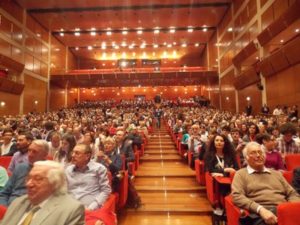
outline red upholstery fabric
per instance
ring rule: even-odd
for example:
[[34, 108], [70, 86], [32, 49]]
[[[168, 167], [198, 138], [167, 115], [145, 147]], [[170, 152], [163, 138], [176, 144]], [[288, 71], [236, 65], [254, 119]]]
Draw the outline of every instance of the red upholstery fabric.
[[288, 182], [290, 184], [292, 184], [293, 176], [293, 171], [283, 171], [282, 173], [285, 178]]
[[289, 154], [285, 156], [285, 160], [286, 166], [288, 171], [291, 171], [298, 167], [300, 167], [300, 154]]
[[93, 225], [99, 220], [103, 221], [105, 225], [115, 225], [117, 224], [117, 220], [116, 215], [115, 213], [110, 211], [106, 209], [102, 209], [101, 207], [101, 209], [93, 211], [86, 211], [85, 214], [85, 224], [88, 225]]
[[214, 190], [214, 180], [210, 173], [208, 172], [205, 173], [206, 187], [207, 197], [211, 204], [214, 206], [216, 205], [216, 201], [217, 201]]
[[283, 203], [278, 205], [277, 210], [278, 221], [278, 225], [300, 225], [300, 221], [298, 217], [299, 216], [300, 202], [292, 202], [294, 203], [288, 202], [290, 203]]
[[196, 161], [195, 159], [195, 165], [196, 179], [199, 184], [203, 186], [205, 186], [206, 182], [205, 181], [205, 176], [204, 165], [204, 161], [197, 159]]
[[0, 156], [0, 165], [6, 169], [7, 170], [9, 165], [12, 158], [12, 156]]
[[242, 210], [234, 205], [232, 201], [232, 196], [229, 195], [225, 197], [225, 206], [227, 218], [227, 225], [239, 225], [239, 219], [242, 215], [244, 216], [248, 214], [249, 214], [246, 210]]
[[137, 150], [135, 153], [135, 169], [137, 170], [139, 166], [139, 153]]
[[127, 199], [128, 195], [128, 171], [125, 171], [124, 174], [123, 178], [120, 183], [119, 196], [118, 205], [117, 203], [118, 209], [119, 209], [123, 208], [126, 204]]
[[4, 206], [0, 205], [0, 220], [3, 218], [6, 212], [7, 208]]

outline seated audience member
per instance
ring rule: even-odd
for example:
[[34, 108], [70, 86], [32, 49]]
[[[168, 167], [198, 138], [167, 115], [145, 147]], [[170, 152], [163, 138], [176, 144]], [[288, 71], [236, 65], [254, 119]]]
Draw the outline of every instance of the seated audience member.
[[66, 167], [71, 163], [72, 155], [72, 151], [76, 144], [76, 141], [74, 136], [70, 134], [65, 134], [62, 138], [61, 148], [56, 153], [53, 158], [54, 160], [61, 163]]
[[72, 164], [74, 165], [69, 165], [66, 169], [66, 174], [68, 185], [68, 190], [71, 195], [76, 199], [80, 201], [88, 210], [95, 210], [101, 207], [109, 196], [111, 192], [106, 168], [99, 163], [90, 160], [92, 156], [92, 152], [89, 146], [82, 144], [77, 144], [74, 148], [72, 154]]
[[284, 165], [283, 160], [280, 153], [275, 149], [275, 145], [276, 145], [274, 137], [269, 135], [270, 134], [260, 134], [258, 135], [257, 136], [257, 142], [262, 145], [262, 149], [265, 151], [266, 157], [265, 161], [265, 165], [267, 168], [271, 168], [277, 170], [282, 170], [284, 169]]
[[135, 125], [131, 125], [129, 128], [129, 133], [127, 137], [128, 139], [132, 140], [132, 144], [133, 148], [135, 146], [138, 148], [136, 149], [140, 149], [142, 145], [143, 141], [141, 136], [138, 132], [137, 127]]
[[236, 155], [232, 145], [226, 136], [217, 134], [214, 138], [213, 138], [207, 150], [204, 158], [205, 164], [205, 169], [213, 175], [211, 176], [228, 176], [230, 172], [234, 172], [234, 171], [239, 169], [239, 167], [236, 159]]
[[126, 138], [124, 131], [120, 130], [118, 131], [117, 132], [115, 138], [117, 146], [117, 154], [122, 154], [125, 156], [126, 168], [128, 168], [127, 165], [129, 162], [133, 162], [135, 159], [135, 157], [132, 146], [132, 142], [130, 139]]
[[8, 175], [5, 168], [1, 166], [0, 167], [0, 191], [1, 191], [7, 182], [8, 180]]
[[290, 154], [300, 153], [300, 148], [293, 139], [293, 134], [294, 136], [297, 132], [297, 130], [294, 124], [290, 123], [284, 123], [280, 128], [280, 132], [282, 135], [282, 137], [278, 139], [278, 149], [283, 157], [283, 159], [285, 155]]
[[276, 209], [277, 205], [283, 202], [300, 201], [299, 195], [297, 193], [288, 183], [283, 176], [281, 172], [265, 168], [265, 154], [261, 147], [261, 145], [255, 142], [249, 142], [243, 150], [245, 160], [247, 160], [248, 166], [236, 172], [232, 184], [232, 195], [234, 204], [239, 207], [250, 211], [251, 215], [240, 219], [241, 224], [277, 224]]
[[42, 138], [48, 142], [50, 141], [51, 136], [54, 131], [55, 133], [55, 124], [53, 122], [49, 121], [47, 121], [46, 123], [45, 121], [44, 127], [44, 131], [42, 135]]
[[0, 205], [8, 206], [15, 198], [20, 196], [26, 193], [25, 180], [34, 163], [34, 162], [44, 160], [46, 160], [48, 153], [48, 145], [46, 141], [42, 140], [34, 140], [30, 145], [28, 149], [28, 162], [20, 163], [22, 164], [17, 165], [14, 171], [1, 192], [0, 193]]
[[293, 175], [292, 185], [294, 188], [298, 193], [299, 195], [300, 193], [300, 167], [295, 169], [294, 168]]
[[55, 156], [56, 152], [58, 152], [61, 147], [61, 136], [59, 132], [53, 132], [50, 139], [50, 142], [48, 142], [49, 146], [49, 156], [54, 157], [54, 154]]
[[0, 152], [2, 156], [13, 156], [14, 153], [17, 152], [17, 148], [16, 144], [13, 140], [13, 130], [9, 128], [6, 129], [5, 128], [2, 134], [3, 140], [3, 142], [1, 146]]
[[243, 139], [243, 141], [248, 143], [249, 142], [254, 141], [256, 140], [256, 136], [259, 132], [259, 129], [257, 125], [252, 122], [248, 124], [248, 128], [247, 133], [242, 139]]
[[197, 159], [203, 160], [206, 149], [206, 147], [205, 143], [201, 141], [201, 139], [200, 128], [198, 124], [195, 124], [191, 126], [192, 132], [188, 140], [188, 148], [193, 154], [193, 161], [192, 168], [194, 164], [194, 162]]
[[33, 137], [31, 133], [22, 133], [18, 135], [17, 142], [17, 147], [18, 151], [15, 153], [14, 154], [10, 163], [8, 167], [8, 171], [12, 173], [13, 173], [14, 169], [15, 169], [16, 165], [24, 162], [28, 162], [28, 148], [32, 141], [33, 141]]
[[39, 161], [34, 163], [34, 165], [27, 178], [26, 184], [27, 194], [16, 199], [9, 207], [0, 225], [17, 224], [31, 224], [52, 225], [56, 224], [75, 225], [84, 225], [84, 206], [67, 194], [66, 181], [63, 167], [59, 163], [52, 161]]
[[108, 168], [108, 169], [112, 175], [112, 184], [113, 190], [114, 192], [118, 190], [119, 183], [119, 179], [117, 176], [122, 168], [122, 159], [120, 155], [116, 153], [116, 144], [115, 140], [111, 137], [107, 137], [103, 142], [104, 146], [104, 150], [102, 151], [100, 150], [97, 155], [97, 161], [103, 165]]
[[242, 151], [245, 146], [245, 142], [240, 138], [240, 133], [238, 129], [236, 128], [234, 128], [231, 130], [232, 144], [235, 150], [237, 156], [239, 156], [240, 160], [241, 167], [243, 167], [247, 164], [246, 163], [243, 156]]

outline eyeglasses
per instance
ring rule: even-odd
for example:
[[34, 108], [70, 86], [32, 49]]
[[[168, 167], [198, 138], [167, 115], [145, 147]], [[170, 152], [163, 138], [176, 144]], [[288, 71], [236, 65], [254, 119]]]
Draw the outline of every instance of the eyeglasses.
[[49, 179], [47, 177], [35, 176], [28, 176], [26, 179], [26, 183], [30, 181], [36, 184], [41, 184], [44, 180]]
[[263, 155], [263, 151], [259, 150], [257, 151], [253, 151], [249, 152], [249, 155], [253, 156], [256, 155]]

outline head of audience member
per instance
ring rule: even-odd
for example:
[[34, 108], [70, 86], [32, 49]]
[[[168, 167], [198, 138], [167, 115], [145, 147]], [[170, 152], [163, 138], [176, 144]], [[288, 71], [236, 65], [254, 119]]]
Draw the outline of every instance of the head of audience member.
[[55, 148], [59, 148], [61, 144], [61, 136], [58, 132], [54, 132], [51, 136], [51, 139], [50, 139], [52, 147]]
[[218, 134], [214, 136], [209, 145], [209, 152], [211, 152], [213, 154], [220, 153], [218, 154], [222, 153], [225, 155], [230, 153], [230, 154], [234, 151], [233, 148], [233, 147], [228, 138], [223, 134]]
[[224, 125], [222, 128], [222, 134], [224, 134], [227, 138], [230, 133], [230, 127], [228, 125]]
[[30, 165], [32, 165], [37, 161], [39, 161], [46, 160], [49, 152], [49, 147], [48, 143], [44, 140], [36, 139], [38, 140], [33, 140], [31, 144], [29, 145], [28, 150], [28, 161]]
[[78, 140], [81, 138], [82, 133], [81, 132], [81, 128], [77, 126], [78, 127], [74, 127], [73, 132], [73, 134], [77, 141]]
[[69, 134], [65, 134], [62, 138], [61, 145], [61, 147], [59, 151], [59, 155], [62, 155], [67, 156], [68, 161], [70, 161], [72, 157], [72, 151], [76, 144], [76, 141], [73, 135]]
[[122, 143], [125, 138], [125, 132], [121, 130], [119, 130], [116, 132], [115, 139], [118, 144]]
[[240, 139], [240, 134], [239, 129], [235, 128], [231, 130], [231, 136], [234, 143], [238, 143]]
[[290, 123], [287, 123], [283, 124], [280, 128], [280, 133], [283, 134], [283, 140], [288, 143], [292, 141], [293, 135], [295, 135], [297, 132], [297, 130], [294, 124]]
[[251, 122], [248, 124], [248, 133], [250, 136], [255, 135], [259, 133], [259, 129], [257, 125], [255, 123]]
[[33, 137], [31, 133], [29, 132], [23, 132], [25, 133], [20, 133], [17, 138], [17, 148], [20, 152], [24, 154], [25, 153], [28, 151], [28, 148], [32, 141], [33, 141]]
[[41, 203], [53, 195], [57, 195], [66, 193], [67, 189], [66, 180], [63, 167], [58, 163], [54, 161], [38, 161], [34, 163], [34, 164], [27, 178], [26, 185], [28, 197], [32, 205], [37, 205]]
[[53, 122], [47, 121], [46, 123], [45, 121], [44, 127], [46, 131], [49, 131], [54, 130], [55, 124]]
[[4, 144], [6, 144], [10, 143], [13, 137], [13, 130], [11, 128], [7, 128], [5, 129], [4, 129], [2, 133]]
[[95, 142], [94, 136], [93, 133], [89, 132], [86, 132], [84, 135], [83, 143], [87, 145], [89, 145]]
[[246, 159], [248, 165], [255, 170], [260, 172], [263, 171], [266, 157], [265, 158], [265, 153], [260, 144], [256, 142], [249, 142], [245, 147], [243, 150], [243, 154], [245, 159]]
[[199, 135], [200, 129], [200, 128], [198, 124], [193, 124], [191, 127], [192, 131], [192, 135], [196, 135], [195, 136]]
[[275, 146], [276, 146], [276, 142], [274, 137], [270, 135], [265, 133], [266, 134], [259, 134], [256, 139], [256, 141], [260, 144], [262, 144], [265, 148], [266, 150], [272, 152], [270, 151], [274, 150]]
[[81, 170], [85, 169], [90, 160], [92, 156], [92, 150], [90, 147], [90, 146], [83, 144], [77, 144], [74, 148], [72, 152], [72, 163], [80, 170]]
[[116, 142], [115, 139], [114, 139], [111, 137], [106, 137], [108, 138], [104, 139], [103, 146], [104, 144], [104, 153], [108, 155], [110, 155], [114, 150], [116, 146]]

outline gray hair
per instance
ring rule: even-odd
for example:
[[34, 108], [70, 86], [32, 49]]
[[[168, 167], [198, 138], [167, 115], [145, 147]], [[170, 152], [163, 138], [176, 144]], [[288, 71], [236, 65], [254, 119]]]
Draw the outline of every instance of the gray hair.
[[54, 190], [54, 195], [64, 194], [67, 193], [67, 185], [66, 178], [63, 166], [59, 163], [54, 161], [48, 160], [44, 161], [38, 161], [34, 163], [34, 166], [41, 166], [46, 167], [48, 168], [47, 177], [50, 184], [51, 185], [53, 186]]
[[[248, 142], [244, 148], [243, 151], [243, 155], [245, 160], [247, 161], [247, 159], [248, 151], [254, 147], [259, 147], [260, 149], [262, 148], [260, 144], [256, 142], [255, 142], [251, 141], [253, 142]], [[263, 149], [263, 153], [265, 154], [265, 152]]]
[[43, 150], [46, 154], [47, 156], [49, 152], [49, 146], [47, 141], [39, 139], [35, 139], [37, 140], [33, 140], [31, 144], [34, 144], [42, 148]]

